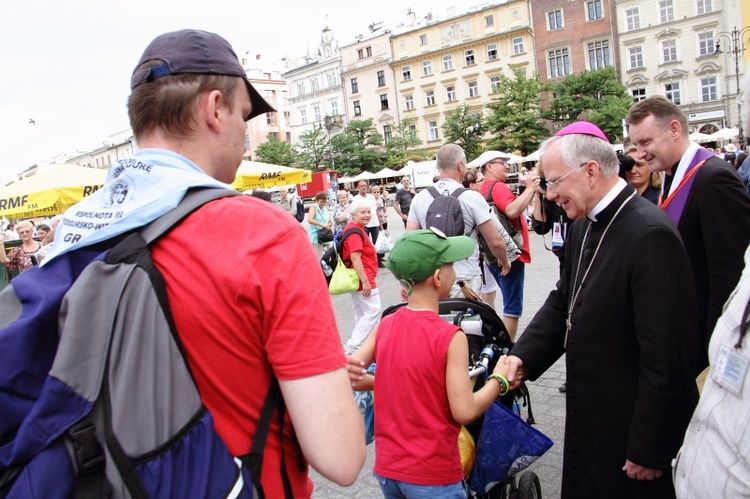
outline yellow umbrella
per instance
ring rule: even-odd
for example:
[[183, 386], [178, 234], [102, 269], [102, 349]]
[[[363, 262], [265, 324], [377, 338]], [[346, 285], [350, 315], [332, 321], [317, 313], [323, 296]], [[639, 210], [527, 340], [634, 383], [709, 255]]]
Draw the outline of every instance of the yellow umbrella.
[[27, 218], [39, 216], [50, 216], [64, 212], [67, 208], [80, 201], [100, 188], [104, 182], [108, 170], [64, 164], [43, 170], [32, 176], [16, 182], [0, 190], [0, 216], [12, 218]]
[[242, 161], [235, 178], [232, 187], [239, 191], [244, 191], [257, 188], [264, 188], [310, 182], [312, 178], [311, 172], [306, 170], [252, 161]]

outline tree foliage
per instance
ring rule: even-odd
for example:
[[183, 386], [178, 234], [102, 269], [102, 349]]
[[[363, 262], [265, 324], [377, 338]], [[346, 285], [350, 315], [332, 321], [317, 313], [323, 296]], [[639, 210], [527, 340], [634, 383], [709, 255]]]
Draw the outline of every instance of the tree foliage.
[[611, 140], [619, 142], [622, 138], [622, 121], [633, 101], [626, 87], [619, 82], [614, 67], [610, 67], [568, 75], [561, 81], [550, 86], [550, 90], [554, 97], [550, 103], [550, 119], [561, 126], [580, 120], [590, 121], [599, 126]]
[[330, 151], [328, 138], [317, 129], [312, 129], [301, 133], [299, 137], [299, 143], [297, 147], [296, 161], [296, 165], [306, 169], [315, 170], [324, 165], [324, 159], [328, 156]]
[[536, 150], [544, 139], [549, 136], [549, 131], [545, 125], [544, 118], [546, 113], [542, 105], [542, 94], [546, 87], [539, 79], [538, 74], [534, 74], [531, 78], [527, 78], [524, 72], [516, 70], [513, 78], [500, 74], [499, 80], [494, 89], [498, 95], [488, 106], [491, 111], [486, 120], [487, 128], [495, 136], [488, 144], [489, 149], [494, 149], [523, 155], [527, 155]]
[[331, 145], [333, 164], [341, 176], [355, 175], [363, 171], [375, 172], [383, 167], [385, 156], [382, 145], [383, 141], [383, 136], [377, 132], [372, 119], [356, 120], [349, 122], [343, 131], [331, 138]]
[[261, 144], [257, 147], [255, 152], [257, 161], [276, 165], [289, 166], [293, 165], [295, 161], [295, 152], [290, 143], [284, 141], [280, 141], [274, 136], [269, 134], [267, 142]]
[[385, 166], [391, 168], [396, 169], [405, 166], [409, 160], [416, 161], [421, 161], [425, 159], [428, 154], [423, 151], [415, 151], [411, 149], [422, 144], [422, 142], [416, 134], [411, 131], [410, 127], [414, 122], [414, 118], [406, 118], [394, 125], [392, 137], [386, 146], [386, 153]]
[[484, 123], [484, 119], [481, 112], [472, 112], [469, 104], [461, 104], [452, 111], [447, 113], [442, 128], [446, 144], [453, 143], [461, 146], [464, 150], [467, 158], [473, 158], [479, 155], [483, 150], [482, 139]]

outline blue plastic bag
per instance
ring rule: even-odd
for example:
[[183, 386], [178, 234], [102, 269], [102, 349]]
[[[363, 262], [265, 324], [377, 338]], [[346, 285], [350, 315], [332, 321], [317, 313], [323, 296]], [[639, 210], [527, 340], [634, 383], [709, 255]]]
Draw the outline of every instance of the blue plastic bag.
[[496, 401], [485, 413], [483, 425], [476, 446], [476, 462], [469, 483], [471, 489], [480, 494], [488, 493], [497, 483], [515, 475], [525, 469], [545, 453], [554, 444], [549, 438], [524, 421], [510, 410]]
[[354, 396], [361, 414], [363, 415], [365, 426], [366, 445], [368, 445], [374, 441], [374, 399], [372, 391], [355, 391]]

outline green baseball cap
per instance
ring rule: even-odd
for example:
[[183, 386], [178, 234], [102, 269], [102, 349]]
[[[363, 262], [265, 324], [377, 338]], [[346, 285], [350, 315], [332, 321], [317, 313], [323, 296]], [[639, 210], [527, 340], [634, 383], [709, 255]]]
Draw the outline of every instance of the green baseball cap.
[[386, 267], [393, 272], [398, 279], [414, 284], [424, 281], [445, 263], [450, 263], [468, 258], [475, 251], [475, 242], [467, 236], [446, 237], [440, 230], [433, 228], [406, 232], [393, 246], [386, 263]]

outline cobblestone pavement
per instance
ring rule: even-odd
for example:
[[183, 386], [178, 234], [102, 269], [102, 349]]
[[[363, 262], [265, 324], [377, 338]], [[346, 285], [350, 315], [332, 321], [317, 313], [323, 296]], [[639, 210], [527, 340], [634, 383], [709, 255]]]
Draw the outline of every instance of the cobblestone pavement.
[[[553, 447], [529, 468], [539, 476], [543, 498], [555, 498], [560, 496], [565, 406], [565, 399], [558, 389], [564, 380], [565, 372], [564, 359], [560, 359], [554, 366], [535, 382], [529, 384], [533, 411], [537, 422], [536, 427], [554, 442]], [[519, 323], [519, 335], [540, 307], [557, 281], [558, 271], [558, 260], [553, 254], [545, 249], [542, 237], [531, 233], [532, 264], [526, 266], [524, 301], [524, 314]], [[313, 498], [381, 498], [382, 494], [378, 485], [372, 474], [375, 447], [374, 443], [367, 447], [367, 460], [356, 482], [350, 487], [341, 487], [327, 480], [311, 469], [311, 476], [315, 486]], [[354, 323], [350, 297], [344, 295], [331, 297], [343, 344], [349, 337]], [[399, 302], [399, 284], [387, 269], [380, 269], [377, 279], [383, 309]], [[404, 232], [403, 223], [391, 207], [389, 211], [389, 227], [392, 241], [397, 240]], [[502, 301], [499, 291], [495, 308], [502, 310]], [[548, 245], [550, 236], [545, 236]]]

